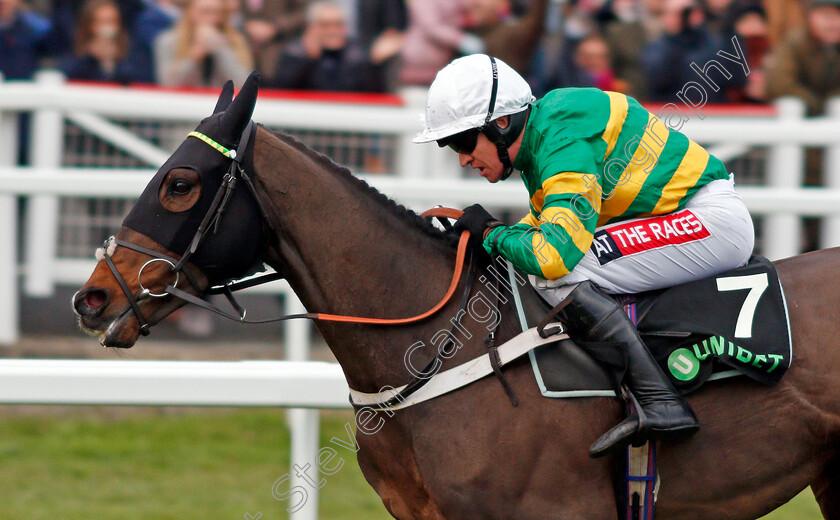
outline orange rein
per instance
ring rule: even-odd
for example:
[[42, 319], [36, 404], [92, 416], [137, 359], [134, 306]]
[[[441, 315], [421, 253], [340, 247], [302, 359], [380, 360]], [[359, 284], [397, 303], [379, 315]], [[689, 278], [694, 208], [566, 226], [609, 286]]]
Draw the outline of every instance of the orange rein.
[[[440, 302], [436, 305], [422, 314], [411, 317], [390, 319], [358, 317], [317, 313], [313, 315], [314, 319], [326, 321], [381, 325], [397, 325], [418, 322], [434, 314], [447, 304], [454, 293], [462, 274], [469, 236], [469, 232], [465, 230], [461, 234], [458, 245], [455, 268], [449, 288]], [[433, 208], [420, 215], [424, 218], [435, 217], [458, 218], [464, 213], [460, 210], [449, 208]]]

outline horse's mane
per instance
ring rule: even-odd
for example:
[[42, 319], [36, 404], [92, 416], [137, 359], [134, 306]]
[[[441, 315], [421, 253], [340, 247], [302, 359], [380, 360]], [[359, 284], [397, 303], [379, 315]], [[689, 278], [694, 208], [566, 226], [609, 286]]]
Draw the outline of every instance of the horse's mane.
[[318, 165], [338, 176], [379, 204], [382, 209], [402, 220], [413, 228], [420, 231], [426, 235], [440, 240], [444, 240], [454, 243], [458, 240], [456, 234], [443, 232], [412, 210], [398, 203], [375, 188], [362, 179], [353, 175], [349, 168], [337, 163], [327, 156], [312, 149], [295, 137], [287, 134], [266, 128], [271, 135], [286, 143], [312, 160]]

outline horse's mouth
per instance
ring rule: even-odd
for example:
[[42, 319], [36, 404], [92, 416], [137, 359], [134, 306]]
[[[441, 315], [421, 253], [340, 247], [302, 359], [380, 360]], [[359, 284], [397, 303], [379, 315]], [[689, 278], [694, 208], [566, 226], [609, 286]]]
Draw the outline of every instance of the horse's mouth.
[[109, 322], [102, 322], [100, 319], [94, 320], [98, 323], [91, 323], [91, 320], [83, 316], [78, 316], [78, 321], [80, 329], [87, 334], [97, 338], [102, 346], [116, 348], [130, 348], [134, 346], [140, 335], [139, 324], [130, 307], [127, 307], [123, 312]]
[[[96, 337], [103, 346], [124, 349], [133, 347], [141, 335], [141, 325], [131, 306], [127, 304], [122, 310], [113, 309], [105, 315], [93, 316], [79, 316], [78, 322], [81, 330], [90, 335]], [[150, 326], [154, 326], [164, 318], [187, 303], [183, 300], [171, 298], [160, 299], [146, 298], [138, 298], [138, 307], [143, 316], [145, 322]]]

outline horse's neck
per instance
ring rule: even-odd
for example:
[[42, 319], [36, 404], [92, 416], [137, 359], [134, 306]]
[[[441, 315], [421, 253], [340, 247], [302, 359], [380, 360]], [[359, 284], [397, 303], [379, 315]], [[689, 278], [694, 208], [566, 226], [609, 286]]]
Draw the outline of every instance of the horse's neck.
[[[419, 229], [404, 216], [390, 209], [373, 193], [330, 165], [326, 165], [294, 146], [272, 136], [262, 135], [259, 141], [255, 161], [259, 183], [281, 232], [278, 245], [271, 247], [268, 262], [283, 272], [298, 296], [309, 311], [355, 316], [395, 318], [417, 315], [434, 306], [445, 292], [453, 270], [454, 251], [445, 241]], [[454, 309], [419, 326], [374, 326], [317, 322], [318, 326], [354, 388], [370, 391], [386, 384], [397, 384], [411, 379], [404, 361], [406, 351], [419, 340], [429, 342], [433, 332], [446, 327], [446, 315], [454, 315]], [[420, 362], [428, 355], [417, 354]]]

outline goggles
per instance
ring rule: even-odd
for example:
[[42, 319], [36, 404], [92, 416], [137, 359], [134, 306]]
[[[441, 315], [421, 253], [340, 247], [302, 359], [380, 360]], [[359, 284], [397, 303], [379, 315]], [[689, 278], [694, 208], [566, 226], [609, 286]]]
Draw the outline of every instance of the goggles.
[[481, 128], [474, 128], [437, 140], [439, 147], [449, 147], [457, 153], [471, 154], [476, 149], [478, 137], [481, 132]]

